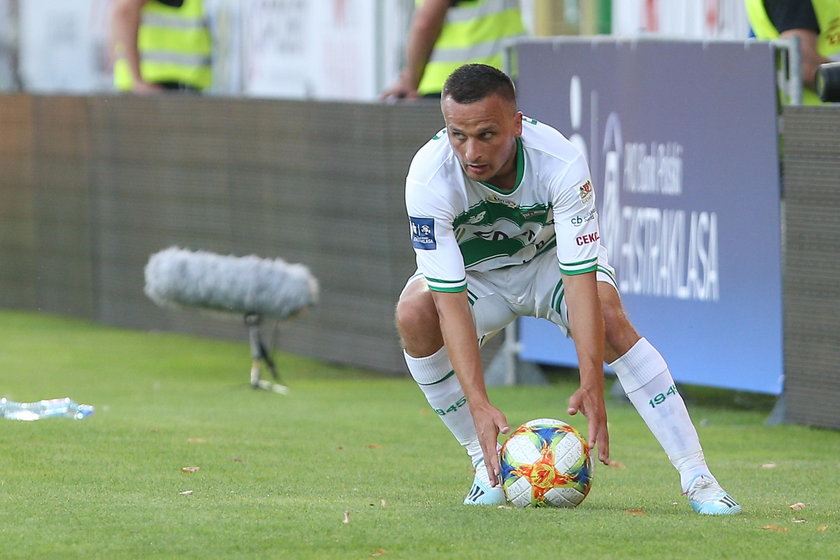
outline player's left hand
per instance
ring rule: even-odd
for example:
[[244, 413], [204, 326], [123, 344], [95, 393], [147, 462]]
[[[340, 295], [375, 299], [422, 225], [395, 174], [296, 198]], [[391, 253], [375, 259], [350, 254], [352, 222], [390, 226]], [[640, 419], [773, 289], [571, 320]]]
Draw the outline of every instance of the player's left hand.
[[592, 450], [597, 446], [599, 460], [605, 465], [609, 464], [609, 439], [606, 409], [603, 396], [603, 391], [588, 389], [581, 387], [569, 399], [568, 414], [575, 415], [579, 411], [587, 418], [588, 424], [589, 446]]

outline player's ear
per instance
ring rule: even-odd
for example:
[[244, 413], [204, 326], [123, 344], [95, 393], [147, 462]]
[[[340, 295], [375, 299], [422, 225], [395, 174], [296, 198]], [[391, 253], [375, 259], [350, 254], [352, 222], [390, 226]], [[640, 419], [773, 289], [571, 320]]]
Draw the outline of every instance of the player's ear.
[[515, 121], [514, 126], [515, 137], [521, 137], [522, 131], [522, 124], [523, 114], [521, 111], [517, 111], [514, 117]]

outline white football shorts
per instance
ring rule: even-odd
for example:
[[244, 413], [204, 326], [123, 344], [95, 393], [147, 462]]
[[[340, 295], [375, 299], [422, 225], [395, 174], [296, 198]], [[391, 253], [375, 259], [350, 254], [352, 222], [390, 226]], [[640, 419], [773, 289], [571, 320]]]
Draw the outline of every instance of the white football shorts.
[[[479, 341], [501, 330], [517, 317], [523, 316], [545, 318], [560, 327], [565, 336], [569, 337], [568, 316], [561, 275], [555, 252], [549, 251], [524, 264], [484, 272], [466, 271], [468, 299], [471, 305]], [[599, 250], [596, 278], [598, 282], [605, 282], [617, 289], [614, 270], [607, 261], [606, 250], [602, 245]], [[424, 278], [418, 270], [408, 280], [403, 290], [416, 281]]]

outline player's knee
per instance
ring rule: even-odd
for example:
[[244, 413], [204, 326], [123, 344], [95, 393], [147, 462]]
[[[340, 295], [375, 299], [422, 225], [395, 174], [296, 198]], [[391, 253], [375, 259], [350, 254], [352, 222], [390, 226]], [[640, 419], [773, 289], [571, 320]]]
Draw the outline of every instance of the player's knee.
[[405, 341], [409, 340], [439, 337], [439, 320], [436, 308], [430, 294], [426, 292], [403, 294], [397, 304], [395, 314], [396, 325], [405, 345]]

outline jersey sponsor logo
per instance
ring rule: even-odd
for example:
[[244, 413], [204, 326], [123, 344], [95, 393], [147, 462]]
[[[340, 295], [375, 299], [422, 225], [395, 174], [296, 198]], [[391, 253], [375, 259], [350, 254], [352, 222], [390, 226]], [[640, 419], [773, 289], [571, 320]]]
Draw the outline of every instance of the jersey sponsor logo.
[[417, 249], [426, 250], [432, 250], [436, 249], [436, 242], [434, 230], [434, 218], [419, 218], [410, 216], [411, 234], [413, 247]]
[[486, 211], [481, 211], [476, 215], [469, 217], [467, 221], [468, 224], [477, 224], [481, 222], [485, 219], [486, 215]]
[[509, 239], [510, 237], [506, 232], [502, 231], [497, 231], [475, 231], [474, 234], [475, 236], [486, 240], [495, 241], [499, 241]]
[[539, 208], [532, 210], [523, 210], [521, 213], [523, 218], [531, 220], [536, 217], [548, 215], [548, 210], [544, 208]]
[[487, 202], [496, 203], [502, 204], [510, 208], [516, 208], [518, 207], [517, 203], [511, 200], [507, 200], [498, 196], [494, 194], [486, 198]]
[[576, 237], [576, 245], [581, 246], [591, 243], [597, 242], [600, 238], [598, 231], [593, 233], [587, 234], [580, 236]]
[[578, 215], [571, 218], [572, 225], [579, 226], [592, 220], [597, 216], [597, 212], [594, 208], [587, 213], [583, 215]]
[[580, 198], [583, 203], [588, 204], [591, 202], [594, 195], [594, 192], [590, 181], [588, 181], [579, 187], [579, 194]]

